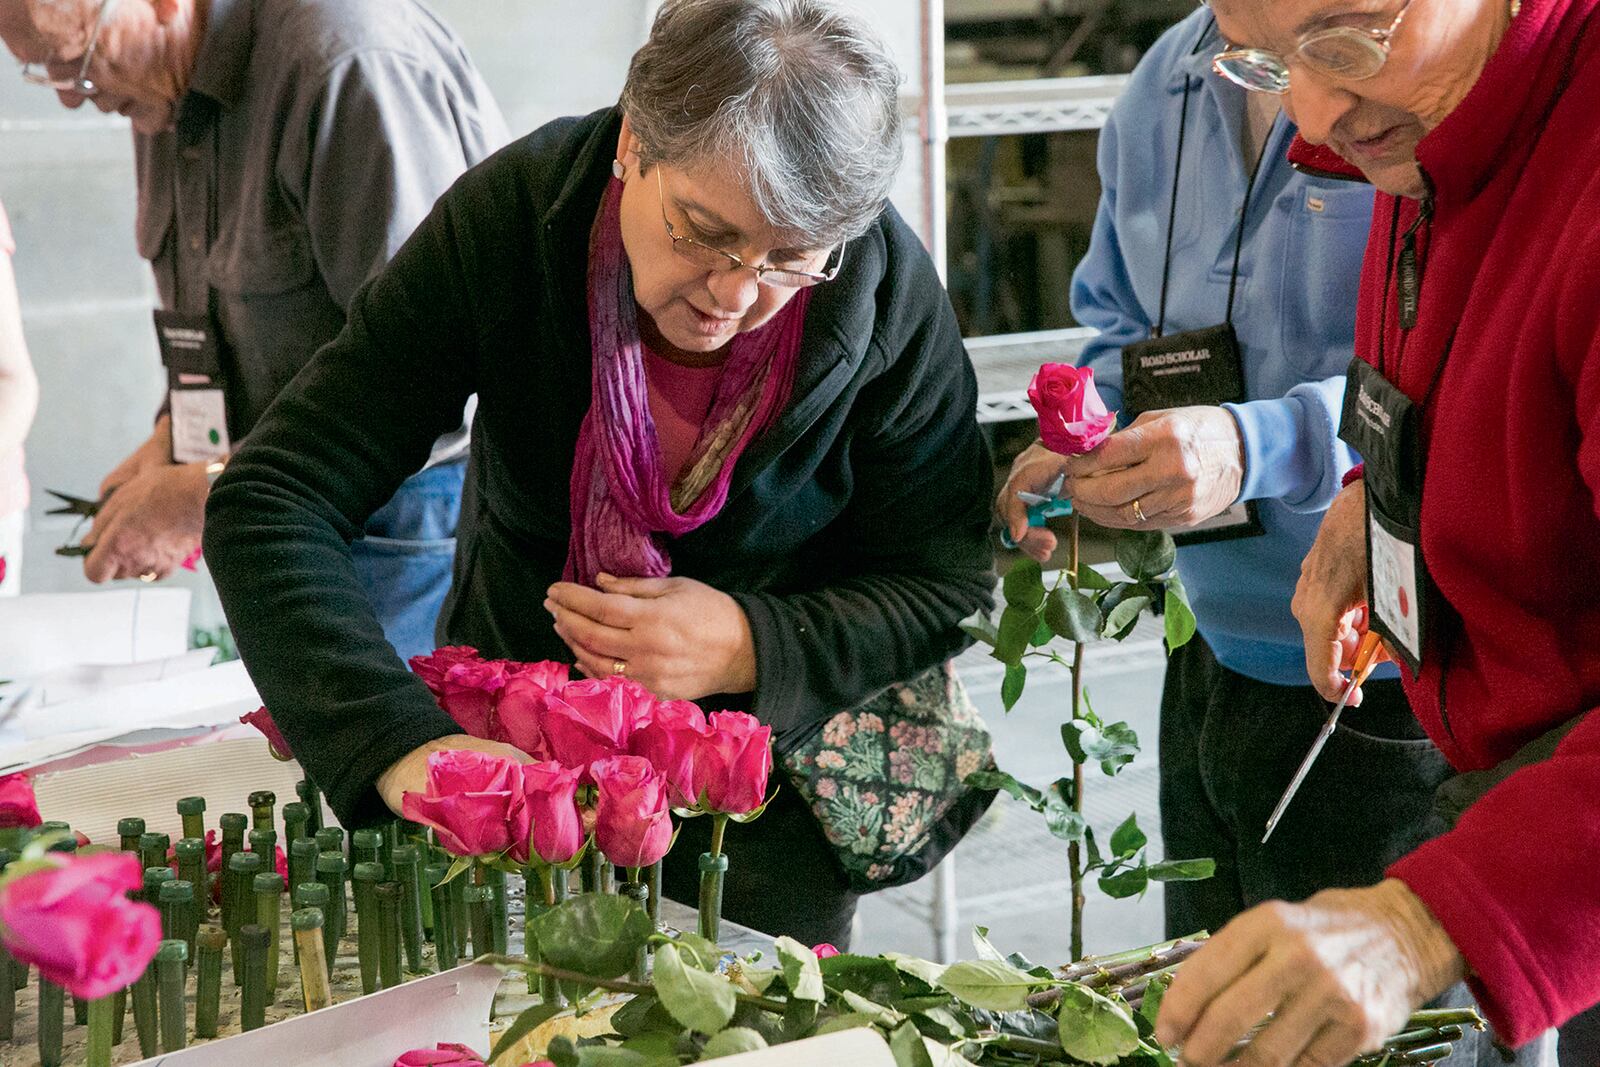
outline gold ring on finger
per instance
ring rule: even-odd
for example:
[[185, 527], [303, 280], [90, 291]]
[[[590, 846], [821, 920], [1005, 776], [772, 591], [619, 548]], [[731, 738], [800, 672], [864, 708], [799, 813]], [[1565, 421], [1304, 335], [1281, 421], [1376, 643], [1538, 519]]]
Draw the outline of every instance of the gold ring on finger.
[[1136, 523], [1142, 525], [1147, 521], [1141, 506], [1140, 500], [1136, 498], [1131, 505], [1131, 509]]
[[148, 583], [152, 583], [157, 580], [158, 574], [154, 571], [148, 571], [140, 574], [138, 577], [141, 582]]
[[625, 675], [627, 670], [627, 661], [618, 659], [613, 662], [611, 674], [620, 676]]

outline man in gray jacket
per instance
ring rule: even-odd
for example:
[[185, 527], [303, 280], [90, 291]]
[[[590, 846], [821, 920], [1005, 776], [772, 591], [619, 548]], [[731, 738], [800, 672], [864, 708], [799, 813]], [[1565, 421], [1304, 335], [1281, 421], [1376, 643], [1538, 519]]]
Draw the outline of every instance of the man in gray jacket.
[[[153, 267], [161, 301], [155, 325], [170, 388], [152, 434], [101, 483], [104, 506], [95, 522], [84, 572], [92, 580], [165, 577], [198, 549], [209, 483], [277, 394], [318, 349], [342, 330], [353, 293], [392, 255], [454, 179], [509, 138], [490, 93], [454, 33], [416, 0], [0, 0], [0, 36], [25, 65], [24, 78], [55, 90], [68, 108], [87, 103], [129, 117], [134, 127], [138, 185], [137, 246]], [[449, 585], [470, 410], [460, 428], [417, 457], [418, 473], [374, 516], [353, 548], [355, 566], [390, 640], [403, 656], [432, 649], [434, 620]]]

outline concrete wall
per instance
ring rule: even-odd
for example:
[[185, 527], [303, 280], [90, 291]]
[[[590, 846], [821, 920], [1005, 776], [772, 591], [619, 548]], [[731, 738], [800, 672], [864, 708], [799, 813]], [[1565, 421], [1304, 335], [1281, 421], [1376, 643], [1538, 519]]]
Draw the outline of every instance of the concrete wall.
[[[44, 486], [91, 496], [102, 476], [145, 437], [163, 385], [150, 319], [154, 285], [133, 244], [134, 201], [131, 146], [127, 123], [88, 108], [69, 114], [48, 91], [26, 84], [0, 61], [0, 197], [11, 217], [19, 248], [15, 261], [30, 347], [43, 385], [40, 412], [28, 446], [28, 471], [35, 487], [23, 573], [24, 592], [86, 589], [79, 561], [57, 558], [50, 551], [68, 535], [71, 523], [45, 516]], [[586, 112], [616, 100], [629, 55], [645, 38], [655, 0], [430, 0], [460, 32], [499, 100], [513, 132], [522, 132], [559, 115]], [[844, 0], [876, 22], [903, 65], [909, 93], [916, 90], [919, 0]], [[915, 123], [908, 122], [907, 163], [895, 195], [903, 213], [915, 220], [920, 189]], [[197, 589], [195, 622], [209, 626], [221, 618], [204, 574], [179, 578]]]

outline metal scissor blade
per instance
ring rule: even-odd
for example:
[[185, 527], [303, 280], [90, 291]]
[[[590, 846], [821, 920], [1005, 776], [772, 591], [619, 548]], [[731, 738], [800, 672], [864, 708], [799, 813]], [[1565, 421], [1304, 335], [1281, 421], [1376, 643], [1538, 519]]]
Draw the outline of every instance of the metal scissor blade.
[[1339, 718], [1356, 686], [1353, 681], [1345, 690], [1299, 766], [1286, 789], [1266, 822], [1264, 834], [1261, 840], [1263, 845], [1267, 842], [1337, 725]]
[[48, 510], [45, 514], [56, 515], [71, 515], [91, 516], [96, 515], [102, 506], [103, 501], [90, 500], [50, 489], [45, 489], [47, 493], [62, 502], [64, 506]]
[[1045, 489], [1043, 493], [1036, 493], [1025, 491], [1018, 491], [1015, 495], [1027, 505], [1036, 506], [1055, 502], [1060, 499], [1060, 493], [1064, 483], [1064, 474], [1059, 474]]

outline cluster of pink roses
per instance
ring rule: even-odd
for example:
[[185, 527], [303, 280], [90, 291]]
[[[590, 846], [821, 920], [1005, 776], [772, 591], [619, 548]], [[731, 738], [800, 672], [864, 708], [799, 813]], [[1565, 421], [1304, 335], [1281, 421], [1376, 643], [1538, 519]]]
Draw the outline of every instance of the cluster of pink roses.
[[[411, 660], [411, 666], [446, 712], [470, 735], [513, 745], [535, 759], [525, 764], [480, 753], [446, 752], [430, 756], [428, 791], [405, 796], [404, 815], [437, 829], [446, 848], [461, 855], [503, 854], [522, 864], [533, 856], [550, 865], [567, 865], [582, 851], [591, 828], [596, 846], [617, 867], [648, 867], [663, 856], [672, 842], [672, 808], [745, 816], [763, 805], [771, 767], [770, 728], [739, 711], [706, 714], [689, 700], [660, 701], [645, 687], [620, 677], [571, 680], [566, 665], [482, 659], [474, 649], [454, 645]], [[579, 789], [594, 802], [587, 811], [580, 807]]]

